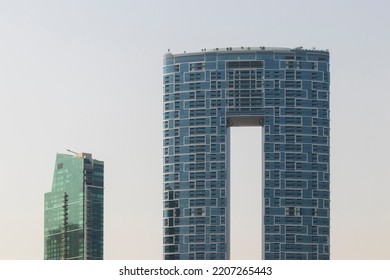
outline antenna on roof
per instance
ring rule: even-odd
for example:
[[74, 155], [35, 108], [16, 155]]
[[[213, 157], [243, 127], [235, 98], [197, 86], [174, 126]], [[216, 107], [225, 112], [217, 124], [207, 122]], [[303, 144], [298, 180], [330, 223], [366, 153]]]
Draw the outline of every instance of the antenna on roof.
[[66, 149], [67, 151], [76, 155], [79, 153], [73, 151], [69, 149]]

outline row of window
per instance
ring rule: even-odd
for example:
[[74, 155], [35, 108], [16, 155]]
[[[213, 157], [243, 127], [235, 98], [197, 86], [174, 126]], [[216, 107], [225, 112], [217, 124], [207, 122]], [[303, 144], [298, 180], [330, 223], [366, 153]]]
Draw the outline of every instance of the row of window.
[[191, 226], [186, 226], [182, 227], [178, 226], [173, 226], [165, 227], [164, 230], [164, 236], [171, 235], [180, 235], [193, 234], [202, 235], [207, 233], [208, 234], [222, 234], [226, 233], [226, 226], [224, 225], [189, 225]]
[[329, 95], [329, 90], [321, 90], [308, 88], [302, 89], [281, 89], [277, 90], [264, 88], [261, 83], [272, 81], [258, 81], [258, 89], [235, 89], [237, 90], [229, 89], [208, 90], [182, 91], [173, 93], [168, 93], [164, 94], [164, 101], [175, 100], [181, 100], [202, 99], [206, 98], [210, 99], [215, 98], [226, 98], [225, 92], [227, 94], [234, 94], [238, 93], [243, 94], [250, 94], [258, 97], [263, 96], [269, 98], [273, 97], [284, 98], [293, 98], [316, 99], [323, 99], [327, 100]]
[[329, 227], [325, 226], [315, 226], [309, 225], [311, 226], [295, 225], [266, 225], [265, 228], [265, 234], [302, 234], [312, 236], [323, 235], [328, 236], [330, 231]]
[[[304, 65], [306, 69], [304, 70], [293, 70], [289, 67], [285, 70], [280, 69], [276, 70], [264, 70], [260, 69], [252, 70], [236, 70], [232, 71], [230, 70], [226, 70], [227, 80], [250, 80], [254, 79], [263, 80], [289, 80], [293, 79], [314, 80], [318, 80], [323, 81], [322, 77], [326, 72], [326, 67], [318, 71], [313, 71], [313, 64], [309, 65]], [[218, 77], [223, 80], [224, 71], [218, 71]], [[302, 68], [302, 61], [297, 63], [301, 65], [299, 68], [303, 69]], [[211, 75], [212, 78], [217, 75]], [[283, 61], [281, 64], [283, 65]]]

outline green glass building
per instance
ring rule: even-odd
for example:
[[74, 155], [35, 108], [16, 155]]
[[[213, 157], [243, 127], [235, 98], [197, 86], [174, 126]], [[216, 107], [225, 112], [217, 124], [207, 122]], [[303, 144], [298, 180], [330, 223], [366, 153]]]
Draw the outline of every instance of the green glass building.
[[44, 259], [49, 260], [99, 260], [103, 259], [103, 224], [104, 190], [104, 162], [93, 159], [91, 154], [85, 153], [75, 153], [74, 155], [62, 154], [57, 154], [51, 192], [45, 193], [44, 218]]

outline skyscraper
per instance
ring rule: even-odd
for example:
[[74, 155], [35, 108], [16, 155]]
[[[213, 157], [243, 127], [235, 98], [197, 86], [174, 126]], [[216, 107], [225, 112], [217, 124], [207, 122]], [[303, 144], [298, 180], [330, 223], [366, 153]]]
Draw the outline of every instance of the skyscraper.
[[329, 51], [268, 47], [242, 48], [207, 49], [195, 53], [173, 54], [169, 52], [164, 56], [163, 72], [164, 112], [163, 133], [164, 181], [164, 259], [230, 259], [230, 253], [230, 145], [230, 126], [262, 126], [263, 168], [258, 167], [262, 175], [262, 205], [263, 213], [261, 238], [263, 259], [329, 259], [329, 224], [330, 218], [329, 171]]
[[86, 259], [90, 260], [97, 259], [103, 259], [103, 214], [104, 184], [104, 165], [103, 161], [93, 159], [91, 154], [85, 153], [75, 153], [74, 155], [62, 154], [57, 154], [51, 192], [45, 193], [45, 202], [44, 211], [45, 215], [44, 226], [44, 259], [81, 260]]

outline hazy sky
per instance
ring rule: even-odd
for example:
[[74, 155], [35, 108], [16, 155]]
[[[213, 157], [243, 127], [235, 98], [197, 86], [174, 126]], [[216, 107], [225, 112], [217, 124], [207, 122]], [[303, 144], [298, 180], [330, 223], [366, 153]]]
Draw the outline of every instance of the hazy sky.
[[[197, 1], [52, 0], [0, 0], [0, 218], [0, 259], [43, 259], [43, 193], [50, 191], [56, 153], [68, 149], [92, 153], [95, 158], [105, 161], [105, 259], [162, 259], [162, 57], [169, 47], [173, 53], [199, 51], [203, 48], [250, 46], [297, 47], [330, 49], [331, 59], [331, 259], [390, 259], [390, 185], [388, 177], [390, 173], [390, 31], [390, 2], [386, 0], [278, 1], [249, 0]], [[239, 184], [252, 186], [254, 198], [259, 190], [256, 168], [248, 175], [239, 169], [255, 149], [259, 156], [259, 131], [244, 131], [245, 135], [254, 137], [241, 137], [240, 131], [233, 131], [233, 154], [239, 167], [232, 166], [233, 171], [240, 174]], [[254, 258], [260, 251], [257, 246], [245, 246], [238, 258]], [[236, 209], [245, 208], [245, 203], [233, 202]], [[240, 248], [239, 232], [232, 245]], [[234, 182], [239, 177], [233, 177], [233, 191], [240, 192]], [[235, 216], [241, 212], [233, 209]]]

